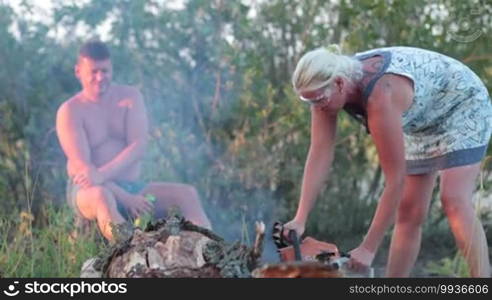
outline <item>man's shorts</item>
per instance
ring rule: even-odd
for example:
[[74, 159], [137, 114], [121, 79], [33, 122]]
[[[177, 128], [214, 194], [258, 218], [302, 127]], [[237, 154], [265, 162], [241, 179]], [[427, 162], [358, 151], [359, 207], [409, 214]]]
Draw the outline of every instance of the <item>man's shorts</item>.
[[[66, 197], [68, 205], [72, 208], [76, 215], [81, 218], [84, 219], [83, 215], [82, 215], [77, 206], [76, 201], [77, 193], [80, 188], [77, 184], [73, 183], [72, 178], [67, 181]], [[146, 183], [138, 181], [115, 181], [115, 183], [127, 192], [134, 195], [138, 194], [146, 187]], [[131, 217], [127, 210], [120, 202], [121, 201], [116, 200], [117, 208], [120, 213], [126, 220], [130, 220]]]

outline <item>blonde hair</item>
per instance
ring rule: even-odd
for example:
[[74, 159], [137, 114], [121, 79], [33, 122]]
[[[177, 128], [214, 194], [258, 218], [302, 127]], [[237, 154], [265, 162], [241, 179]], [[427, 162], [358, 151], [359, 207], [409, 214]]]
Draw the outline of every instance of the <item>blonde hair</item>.
[[340, 46], [336, 45], [330, 45], [330, 46], [315, 49], [306, 53], [299, 61], [293, 74], [292, 81], [293, 86], [297, 93], [301, 89], [307, 88], [314, 89], [330, 85], [334, 78], [339, 77], [343, 77], [353, 81], [356, 81], [362, 78], [362, 64], [357, 59], [347, 56], [341, 54]]

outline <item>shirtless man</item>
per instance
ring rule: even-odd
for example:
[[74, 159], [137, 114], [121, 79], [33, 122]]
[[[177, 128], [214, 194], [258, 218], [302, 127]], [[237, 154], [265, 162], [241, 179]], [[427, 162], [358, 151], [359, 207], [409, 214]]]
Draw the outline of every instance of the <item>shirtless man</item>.
[[[211, 228], [210, 223], [202, 208], [197, 192], [192, 186], [174, 183], [153, 182], [145, 185], [139, 181], [141, 158], [145, 151], [148, 138], [148, 120], [142, 96], [136, 88], [112, 83], [112, 65], [109, 51], [104, 43], [97, 41], [88, 41], [80, 49], [75, 74], [82, 86], [82, 90], [60, 106], [57, 113], [56, 127], [59, 140], [67, 159], [67, 169], [70, 180], [69, 189], [73, 199], [68, 199], [78, 214], [87, 220], [96, 220], [100, 230], [108, 240], [112, 240], [111, 223], [117, 224], [125, 222], [127, 218], [134, 218], [143, 213], [153, 212], [156, 218], [163, 217], [167, 208], [176, 204], [181, 210], [185, 218], [203, 227]], [[157, 199], [154, 205], [144, 197], [149, 193]]]

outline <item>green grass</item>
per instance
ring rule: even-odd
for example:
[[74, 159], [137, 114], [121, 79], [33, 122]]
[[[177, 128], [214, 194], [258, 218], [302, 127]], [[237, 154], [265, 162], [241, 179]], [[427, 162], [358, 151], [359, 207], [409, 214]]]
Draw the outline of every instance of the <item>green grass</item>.
[[[79, 277], [82, 263], [89, 258], [96, 256], [104, 245], [95, 225], [87, 233], [74, 235], [75, 230], [72, 213], [68, 208], [58, 209], [48, 207], [44, 209], [43, 220], [35, 220], [29, 212], [23, 211], [19, 213], [12, 214], [8, 217], [0, 218], [0, 277]], [[43, 225], [39, 227], [33, 227], [34, 223]]]
[[461, 278], [466, 277], [470, 277], [470, 276], [466, 262], [463, 257], [460, 253], [456, 253], [455, 257], [448, 257], [444, 258], [437, 262], [430, 262], [426, 265], [424, 269], [426, 273], [432, 276], [447, 277], [457, 277]]

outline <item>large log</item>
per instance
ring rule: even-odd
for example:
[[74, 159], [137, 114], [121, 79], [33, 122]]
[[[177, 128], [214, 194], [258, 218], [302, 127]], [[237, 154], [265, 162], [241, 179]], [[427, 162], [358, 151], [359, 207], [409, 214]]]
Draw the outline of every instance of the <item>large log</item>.
[[114, 226], [115, 244], [97, 257], [87, 261], [82, 268], [81, 277], [141, 278], [156, 277], [186, 277], [197, 278], [206, 277], [210, 278], [241, 277], [251, 277], [251, 271], [258, 267], [263, 247], [264, 226], [262, 222], [256, 224], [257, 236], [254, 246], [250, 248], [239, 243], [228, 243], [211, 231], [188, 222], [177, 213], [167, 218], [150, 225], [144, 230], [126, 225]]

